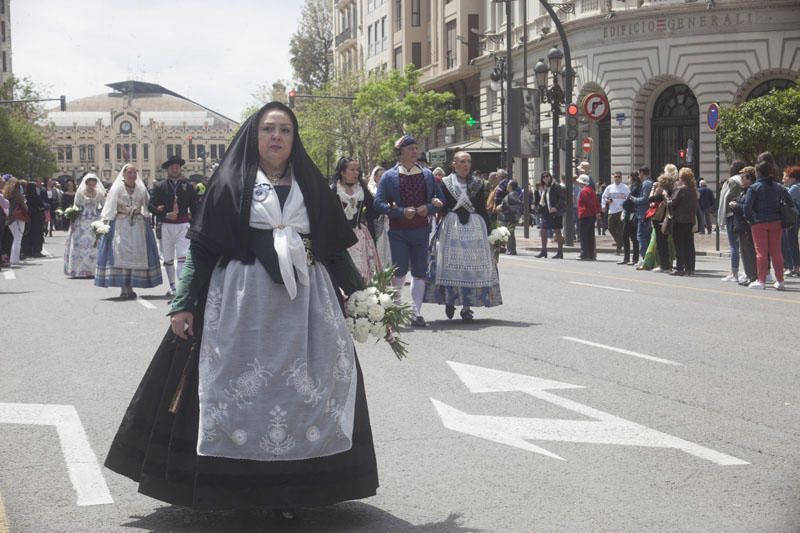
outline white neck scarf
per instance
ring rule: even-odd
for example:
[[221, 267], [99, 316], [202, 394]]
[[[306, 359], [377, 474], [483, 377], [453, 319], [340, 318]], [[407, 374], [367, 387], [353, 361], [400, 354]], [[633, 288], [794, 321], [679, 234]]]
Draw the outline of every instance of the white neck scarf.
[[343, 205], [345, 215], [348, 220], [352, 220], [358, 213], [358, 204], [364, 200], [364, 193], [363, 189], [359, 183], [355, 183], [353, 194], [347, 193], [344, 186], [341, 182], [337, 182], [337, 194]]
[[[293, 178], [291, 189], [282, 210], [278, 196], [263, 172], [259, 168], [256, 179], [256, 186], [263, 187], [265, 183], [269, 189], [265, 201], [258, 201], [253, 198], [249, 226], [258, 229], [272, 229], [274, 244], [283, 281], [291, 300], [297, 296], [297, 282], [308, 287], [309, 278], [306, 249], [300, 234], [310, 234], [310, 224], [302, 192]], [[295, 281], [295, 271], [298, 277]], [[294, 173], [290, 171], [292, 178]]]
[[464, 207], [469, 213], [473, 213], [475, 209], [468, 195], [467, 191], [470, 180], [469, 175], [467, 178], [466, 184], [460, 184], [458, 177], [455, 172], [443, 179], [443, 182], [448, 190], [455, 199], [456, 197], [456, 203], [452, 210], [455, 211], [461, 207]]

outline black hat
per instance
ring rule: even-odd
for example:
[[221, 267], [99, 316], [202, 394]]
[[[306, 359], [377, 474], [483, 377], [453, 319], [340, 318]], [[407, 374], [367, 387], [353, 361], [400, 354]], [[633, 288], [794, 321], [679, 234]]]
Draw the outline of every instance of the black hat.
[[168, 167], [174, 164], [179, 164], [177, 165], [183, 166], [185, 165], [186, 161], [178, 156], [173, 156], [161, 165], [161, 168], [166, 170]]

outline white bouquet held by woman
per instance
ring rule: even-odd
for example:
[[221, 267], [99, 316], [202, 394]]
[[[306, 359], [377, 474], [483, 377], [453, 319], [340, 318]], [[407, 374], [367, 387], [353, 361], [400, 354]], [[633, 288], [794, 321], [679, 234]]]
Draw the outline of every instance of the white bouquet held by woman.
[[505, 226], [499, 226], [492, 229], [488, 237], [488, 240], [491, 246], [497, 251], [502, 251], [507, 244], [510, 237], [510, 233], [509, 229]]
[[397, 358], [402, 360], [407, 354], [406, 344], [401, 340], [396, 332], [398, 327], [409, 324], [411, 317], [411, 307], [407, 304], [398, 303], [395, 299], [397, 290], [391, 285], [394, 267], [390, 266], [384, 270], [376, 272], [370, 284], [366, 289], [357, 291], [350, 295], [346, 307], [346, 320], [347, 326], [355, 341], [363, 343], [368, 341], [371, 336], [388, 342]]
[[76, 220], [81, 214], [81, 208], [77, 206], [73, 205], [63, 210], [63, 214], [70, 222]]
[[91, 233], [95, 236], [95, 240], [94, 247], [97, 247], [100, 238], [104, 235], [109, 234], [110, 226], [106, 224], [101, 220], [96, 221], [92, 222], [90, 227]]

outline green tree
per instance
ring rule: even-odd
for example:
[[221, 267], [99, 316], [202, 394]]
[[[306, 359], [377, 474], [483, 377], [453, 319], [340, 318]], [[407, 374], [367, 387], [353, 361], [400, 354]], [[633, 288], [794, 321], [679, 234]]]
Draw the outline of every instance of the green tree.
[[[27, 102], [0, 106], [0, 171], [23, 177], [49, 176], [56, 171], [55, 154], [51, 151], [45, 135], [47, 128], [40, 125], [46, 114], [45, 110], [37, 103]], [[33, 100], [41, 97], [36, 85], [28, 79], [17, 79], [11, 78], [5, 82], [0, 90], [0, 100]]]
[[407, 65], [404, 72], [394, 70], [383, 76], [374, 78], [363, 85], [356, 93], [356, 109], [363, 129], [362, 133], [368, 144], [368, 151], [373, 161], [387, 161], [393, 159], [393, 141], [404, 133], [409, 133], [418, 138], [428, 135], [435, 126], [452, 123], [464, 123], [468, 117], [468, 113], [452, 107], [456, 96], [450, 92], [439, 92], [423, 89], [419, 83], [421, 72], [412, 65]]
[[333, 35], [332, 6], [331, 1], [323, 0], [306, 0], [297, 31], [292, 36], [290, 42], [290, 62], [294, 71], [295, 78], [299, 81], [299, 89], [303, 92], [310, 92], [314, 90], [323, 88], [332, 78], [332, 57]]
[[768, 151], [774, 154], [781, 162], [788, 163], [800, 161], [800, 84], [784, 90], [774, 90], [768, 94], [743, 103], [737, 106], [726, 106], [721, 108], [720, 117], [720, 125], [717, 133], [721, 147], [725, 149], [729, 156], [737, 156], [749, 161], [755, 161], [759, 153]]

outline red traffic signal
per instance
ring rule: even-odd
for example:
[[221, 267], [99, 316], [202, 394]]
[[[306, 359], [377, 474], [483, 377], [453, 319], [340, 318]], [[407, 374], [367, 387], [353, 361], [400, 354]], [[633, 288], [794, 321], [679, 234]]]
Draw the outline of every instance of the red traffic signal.
[[685, 150], [681, 149], [680, 151], [679, 149], [679, 156], [681, 159], [685, 158], [686, 153]]
[[567, 105], [566, 111], [567, 115], [573, 117], [577, 117], [579, 110], [578, 106], [573, 103], [571, 103]]
[[187, 140], [191, 143], [193, 141], [193, 137], [194, 136], [190, 135], [188, 137], [187, 135]]
[[288, 94], [288, 105], [290, 108], [294, 108], [295, 103], [296, 91], [294, 90], [290, 90]]

